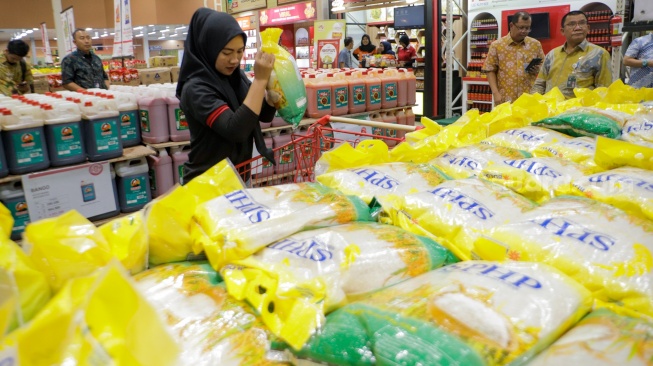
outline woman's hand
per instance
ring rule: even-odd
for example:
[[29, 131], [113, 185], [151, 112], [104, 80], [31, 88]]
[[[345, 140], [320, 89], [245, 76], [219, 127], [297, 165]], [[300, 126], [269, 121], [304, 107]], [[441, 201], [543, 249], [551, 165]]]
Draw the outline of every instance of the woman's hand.
[[255, 57], [254, 72], [255, 79], [261, 80], [267, 82], [272, 72], [275, 60], [275, 55], [261, 51], [257, 52]]

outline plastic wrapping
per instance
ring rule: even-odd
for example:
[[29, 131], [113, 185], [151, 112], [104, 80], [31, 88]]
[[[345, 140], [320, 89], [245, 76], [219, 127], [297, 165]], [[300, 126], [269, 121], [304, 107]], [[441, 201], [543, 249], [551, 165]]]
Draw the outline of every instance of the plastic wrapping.
[[403, 195], [427, 190], [436, 186], [450, 178], [436, 168], [428, 164], [398, 163], [385, 163], [387, 164], [369, 165], [356, 168], [334, 171], [317, 176], [316, 180], [324, 185], [338, 190], [348, 195], [356, 195], [368, 204], [375, 198], [384, 206], [388, 203], [384, 199], [389, 195]]
[[527, 158], [531, 156], [528, 152], [500, 146], [481, 144], [470, 145], [470, 146], [451, 149], [443, 153], [438, 157], [430, 161], [429, 163], [439, 168], [448, 175], [456, 179], [462, 179], [478, 175], [483, 168], [491, 166], [507, 159], [520, 159]]
[[653, 148], [653, 112], [648, 112], [650, 113], [636, 115], [629, 118], [624, 125], [621, 138], [626, 141], [638, 144], [647, 145]]
[[474, 251], [482, 259], [506, 259], [547, 263], [569, 275], [591, 291], [597, 300], [621, 306], [653, 316], [653, 222], [630, 215], [623, 211], [600, 202], [580, 197], [561, 197], [553, 199], [507, 224], [494, 228], [491, 233], [476, 241]]
[[594, 158], [597, 165], [604, 169], [612, 169], [624, 166], [636, 167], [648, 170], [653, 172], [653, 146], [649, 147], [628, 142], [598, 136], [596, 144], [596, 152]]
[[536, 157], [553, 157], [574, 162], [588, 168], [593, 173], [605, 170], [598, 166], [594, 160], [594, 156], [596, 149], [596, 143], [595, 138], [584, 136], [586, 137], [581, 137], [549, 143], [540, 146], [533, 151], [533, 155]]
[[5, 238], [9, 238], [12, 232], [14, 221], [13, 217], [11, 213], [7, 207], [0, 203], [0, 237]]
[[628, 213], [653, 220], [653, 172], [637, 168], [627, 167], [623, 167], [576, 179], [572, 187], [571, 193], [579, 196], [583, 196], [609, 204], [628, 212]]
[[532, 263], [467, 261], [444, 267], [377, 292], [367, 299], [344, 307], [328, 316], [326, 326], [298, 353], [299, 357], [341, 365], [484, 365], [521, 364], [552, 342], [589, 310], [591, 302], [589, 292], [560, 272], [545, 265]]
[[157, 264], [188, 260], [201, 252], [201, 248], [195, 253], [191, 236], [191, 221], [197, 205], [219, 196], [244, 188], [242, 180], [230, 161], [225, 159], [183, 186], [178, 186], [166, 195], [155, 200], [146, 208], [145, 213], [149, 246], [149, 263]]
[[501, 161], [496, 164], [483, 169], [479, 176], [483, 178], [511, 189], [529, 199], [541, 203], [559, 195], [569, 194], [572, 188], [572, 182], [581, 179], [592, 171], [574, 162], [553, 158], [536, 158], [505, 160]]
[[[247, 299], [262, 315], [263, 319], [275, 333], [295, 348], [300, 348], [321, 322], [323, 315], [351, 301], [363, 298], [372, 292], [440, 267], [458, 261], [451, 252], [428, 238], [417, 236], [394, 226], [371, 223], [352, 223], [343, 225], [298, 233], [269, 245], [249, 258], [225, 267], [222, 272], [230, 294], [239, 299]], [[297, 313], [314, 313], [318, 320], [298, 318]], [[260, 291], [261, 284], [268, 284], [264, 293]], [[274, 311], [269, 311], [268, 303], [274, 303]], [[285, 313], [280, 309], [294, 309], [293, 313]]]
[[5, 320], [7, 323], [4, 327], [0, 326], [0, 337], [6, 330], [10, 331], [24, 324], [32, 319], [49, 300], [51, 295], [51, 290], [45, 275], [36, 269], [35, 265], [24, 253], [20, 247], [7, 238], [0, 237], [0, 271], [4, 273], [2, 284], [6, 287], [7, 292], [11, 292], [15, 298], [15, 302], [10, 310], [9, 300], [3, 304], [1, 299], [0, 302], [0, 308], [7, 311]]
[[116, 261], [112, 264], [99, 270], [89, 276], [71, 279], [37, 316], [30, 323], [8, 335], [0, 345], [0, 352], [15, 352], [19, 365], [42, 366], [72, 364], [75, 365], [174, 365], [177, 359], [178, 347], [168, 332], [155, 310], [132, 285], [132, 281]]
[[167, 324], [180, 348], [179, 365], [211, 366], [216, 365], [258, 365], [262, 366], [283, 364], [266, 360], [266, 354], [270, 348], [271, 335], [253, 309], [247, 304], [229, 296], [217, 272], [206, 262], [183, 262], [158, 266], [135, 276], [136, 286], [147, 300], [163, 315]]
[[631, 366], [648, 366], [653, 362], [653, 322], [642, 317], [620, 315], [606, 309], [599, 309], [589, 314], [558, 340], [534, 359], [528, 366], [543, 366], [547, 365], [566, 366], [588, 365], [599, 366], [610, 366], [614, 365]]
[[141, 211], [132, 214], [112, 220], [99, 228], [102, 234], [108, 242], [112, 256], [118, 259], [127, 270], [133, 275], [146, 269], [148, 264], [148, 245], [146, 232]]
[[261, 51], [273, 54], [275, 58], [274, 68], [268, 82], [267, 89], [270, 95], [270, 99], [274, 101], [274, 105], [280, 115], [287, 123], [298, 126], [306, 111], [307, 105], [306, 89], [295, 60], [292, 55], [279, 44], [280, 38], [283, 30], [279, 28], [268, 28], [260, 33], [262, 45]]
[[498, 146], [508, 147], [510, 148], [532, 152], [540, 146], [546, 144], [570, 139], [571, 137], [547, 128], [531, 126], [527, 126], [522, 128], [506, 130], [495, 134], [483, 140], [482, 143]]
[[591, 107], [579, 107], [570, 109], [564, 113], [538, 121], [533, 123], [534, 126], [539, 126], [554, 129], [574, 137], [585, 136], [603, 136], [611, 138], [618, 138], [621, 134], [621, 130], [628, 118], [628, 114], [617, 111], [612, 111]]
[[517, 219], [525, 212], [535, 207], [535, 203], [502, 186], [483, 180], [471, 178], [468, 179], [448, 181], [428, 191], [400, 197], [384, 219], [411, 232], [421, 235], [434, 236], [436, 240], [452, 251], [459, 258], [463, 260], [473, 259], [472, 251], [475, 238], [482, 233], [494, 227]]
[[90, 274], [109, 263], [112, 256], [109, 245], [100, 231], [88, 220], [75, 210], [71, 210], [57, 217], [46, 219], [31, 223], [25, 228], [23, 248], [38, 270], [45, 274], [54, 294], [70, 279]]
[[193, 217], [194, 223], [191, 230], [197, 248], [203, 248], [212, 266], [218, 270], [231, 261], [245, 258], [267, 245], [304, 229], [338, 225], [354, 221], [373, 221], [369, 207], [357, 197], [346, 195], [318, 183], [300, 183], [249, 189], [241, 189], [211, 200], [198, 206]]

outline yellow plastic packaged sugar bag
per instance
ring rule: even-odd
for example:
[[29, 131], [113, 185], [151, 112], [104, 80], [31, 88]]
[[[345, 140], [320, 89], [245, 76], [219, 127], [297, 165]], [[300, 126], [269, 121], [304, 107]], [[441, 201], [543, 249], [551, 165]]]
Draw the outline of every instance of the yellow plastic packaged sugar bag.
[[18, 305], [18, 296], [16, 287], [11, 273], [0, 267], [0, 342], [4, 337], [5, 333], [9, 330], [11, 323], [15, 321], [16, 315], [16, 309]]
[[567, 196], [553, 199], [507, 224], [496, 227], [474, 244], [474, 253], [482, 259], [507, 259], [545, 263], [557, 268], [575, 279], [591, 291], [597, 300], [618, 305], [653, 316], [653, 222], [633, 216], [621, 210], [600, 202], [580, 197]]
[[606, 138], [600, 136], [597, 137], [596, 148], [594, 159], [597, 165], [606, 170], [624, 166], [629, 166], [636, 167], [648, 170], [653, 170], [653, 146], [637, 144], [629, 142]]
[[85, 276], [106, 265], [112, 257], [109, 245], [100, 231], [88, 220], [75, 210], [71, 210], [57, 217], [45, 219], [31, 223], [25, 228], [23, 248], [38, 270], [45, 274], [54, 294], [70, 279], [81, 276]]
[[0, 337], [5, 330], [12, 330], [30, 321], [50, 299], [51, 291], [46, 276], [37, 270], [33, 262], [27, 257], [19, 246], [7, 238], [0, 237], [0, 271], [4, 271], [7, 275], [6, 280], [10, 285], [12, 291], [16, 297], [17, 304], [13, 309], [11, 318], [7, 328], [0, 329]]
[[292, 55], [279, 44], [281, 35], [283, 30], [279, 28], [268, 28], [260, 33], [262, 45], [260, 50], [274, 55], [275, 59], [274, 68], [267, 85], [267, 90], [279, 114], [287, 123], [298, 126], [306, 111], [307, 105], [306, 89], [295, 60]]
[[637, 168], [627, 167], [619, 168], [587, 176], [574, 181], [570, 193], [607, 203], [628, 212], [628, 213], [653, 220], [653, 171], [649, 171]]
[[131, 280], [116, 261], [87, 277], [78, 277], [70, 280], [37, 316], [30, 323], [7, 336], [0, 346], [0, 354], [3, 350], [16, 352], [17, 365], [41, 366], [70, 364], [75, 365], [177, 365], [178, 347], [155, 310], [134, 287]]
[[647, 366], [653, 364], [653, 321], [640, 316], [633, 316], [621, 315], [607, 309], [598, 309], [589, 314], [558, 340], [534, 359], [528, 366], [544, 366], [548, 365], [565, 366], [590, 365], [597, 366], [627, 365], [632, 366]]
[[118, 259], [127, 270], [133, 275], [146, 269], [148, 262], [148, 244], [143, 217], [141, 212], [137, 212], [132, 214], [112, 220], [106, 224], [102, 225], [99, 229], [108, 242], [112, 256]]
[[621, 134], [621, 130], [625, 123], [629, 115], [622, 112], [591, 107], [574, 107], [561, 114], [532, 123], [532, 125], [553, 129], [574, 137], [585, 136], [603, 136], [611, 138], [618, 138]]
[[599, 172], [605, 170], [598, 166], [594, 160], [594, 156], [596, 148], [596, 139], [594, 138], [585, 136], [550, 143], [539, 146], [533, 152], [534, 157], [553, 157], [571, 161], [579, 164], [587, 168], [592, 172]]
[[471, 178], [445, 182], [429, 191], [406, 195], [399, 198], [392, 208], [384, 212], [383, 222], [389, 222], [416, 234], [428, 236], [436, 236], [436, 240], [452, 251], [460, 260], [468, 260], [473, 258], [472, 251], [475, 238], [485, 231], [518, 218], [525, 212], [534, 208], [536, 204], [507, 188], [485, 180]]
[[183, 186], [179, 186], [166, 195], [155, 200], [145, 208], [145, 216], [149, 246], [149, 263], [154, 265], [158, 264], [189, 260], [194, 258], [193, 241], [191, 237], [191, 221], [197, 205], [227, 193], [244, 188], [244, 184], [240, 176], [227, 158], [212, 167]]
[[653, 148], [653, 113], [648, 113], [646, 114], [638, 114], [631, 117], [627, 120], [623, 128], [621, 139], [634, 143], [641, 143], [648, 144]]
[[382, 140], [365, 140], [358, 143], [355, 148], [348, 143], [344, 143], [337, 147], [329, 151], [323, 152], [315, 165], [315, 174], [320, 175], [331, 171], [357, 167], [367, 165], [384, 163], [389, 162], [388, 146]]
[[528, 152], [506, 147], [482, 144], [469, 145], [471, 146], [455, 148], [442, 153], [439, 157], [433, 159], [428, 163], [437, 167], [446, 174], [455, 179], [462, 179], [478, 175], [483, 168], [493, 165], [505, 159], [518, 159], [527, 158], [531, 156]]
[[495, 134], [483, 140], [481, 143], [491, 145], [506, 147], [525, 151], [532, 152], [537, 148], [542, 145], [554, 142], [568, 140], [570, 137], [561, 133], [545, 128], [532, 126], [526, 126], [521, 128], [506, 130]]
[[513, 159], [502, 160], [482, 170], [479, 177], [507, 187], [527, 198], [536, 202], [541, 203], [559, 195], [569, 194], [572, 189], [572, 182], [582, 179], [587, 174], [591, 174], [590, 170], [573, 162], [550, 157], [541, 158]]
[[136, 286], [147, 300], [162, 314], [168, 327], [180, 349], [178, 365], [212, 366], [217, 365], [288, 365], [270, 357], [274, 351], [270, 350], [272, 335], [249, 305], [230, 296], [216, 271], [207, 262], [180, 262], [154, 267], [135, 276]]
[[389, 195], [402, 195], [426, 190], [432, 188], [449, 179], [449, 177], [436, 168], [428, 164], [399, 163], [370, 165], [354, 168], [334, 171], [317, 176], [316, 180], [322, 184], [348, 195], [355, 195], [368, 204], [375, 198], [384, 206], [389, 203], [384, 199]]
[[516, 364], [524, 364], [572, 326], [589, 310], [591, 303], [590, 294], [573, 280], [551, 267], [536, 263], [468, 261], [443, 267], [382, 290], [361, 301], [346, 306], [329, 315], [325, 326], [297, 353], [298, 357], [339, 365], [463, 365], [468, 366]]
[[13, 217], [9, 209], [5, 207], [1, 202], [0, 205], [0, 237], [9, 238], [12, 232], [14, 221]]
[[238, 190], [211, 200], [198, 206], [193, 217], [194, 223], [191, 229], [196, 248], [203, 248], [213, 267], [219, 270], [226, 264], [234, 260], [243, 259], [271, 243], [304, 229], [337, 225], [353, 221], [374, 221], [370, 208], [361, 200], [354, 196], [348, 196], [318, 183], [300, 183], [259, 188]]
[[[323, 315], [351, 301], [363, 298], [375, 291], [448, 264], [459, 261], [451, 252], [430, 239], [412, 234], [398, 227], [374, 223], [351, 223], [338, 226], [301, 232], [269, 245], [249, 258], [227, 266], [221, 271], [230, 294], [237, 298], [246, 300], [259, 311], [271, 330], [295, 348], [299, 348], [315, 330]], [[316, 322], [297, 317], [298, 312], [282, 313], [280, 309], [296, 309], [300, 306], [312, 308], [310, 312], [319, 318]], [[261, 294], [261, 284], [267, 284], [265, 293]], [[268, 309], [268, 303], [274, 303], [274, 312]], [[308, 288], [318, 289], [309, 294]]]

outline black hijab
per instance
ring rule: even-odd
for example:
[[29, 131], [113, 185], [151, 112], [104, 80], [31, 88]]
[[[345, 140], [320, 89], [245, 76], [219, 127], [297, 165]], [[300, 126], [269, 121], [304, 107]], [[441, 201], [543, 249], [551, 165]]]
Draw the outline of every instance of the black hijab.
[[395, 53], [392, 49], [392, 47], [390, 43], [386, 41], [382, 41], [379, 43], [383, 46], [384, 50], [383, 49], [382, 54], [395, 55]]
[[[376, 46], [375, 46], [372, 44], [370, 36], [368, 34], [364, 34], [361, 38], [361, 42], [359, 48], [362, 51], [370, 53], [374, 53], [375, 49], [376, 51]], [[363, 43], [363, 39], [366, 38], [368, 39], [368, 45], [364, 45]]]
[[[230, 75], [224, 75], [218, 72], [215, 67], [216, 60], [220, 52], [234, 37], [242, 36], [245, 45], [247, 41], [247, 37], [235, 19], [229, 14], [212, 10], [208, 8], [200, 8], [193, 15], [189, 25], [187, 37], [184, 46], [184, 53], [181, 65], [176, 92], [176, 96], [180, 99], [184, 85], [190, 78], [199, 78], [208, 83], [219, 96], [221, 100], [225, 101], [232, 111], [236, 111], [242, 104], [245, 99], [251, 83], [243, 71], [238, 69]], [[266, 147], [260, 125], [256, 125], [253, 133], [256, 146], [258, 151], [274, 164], [275, 162], [271, 150]]]

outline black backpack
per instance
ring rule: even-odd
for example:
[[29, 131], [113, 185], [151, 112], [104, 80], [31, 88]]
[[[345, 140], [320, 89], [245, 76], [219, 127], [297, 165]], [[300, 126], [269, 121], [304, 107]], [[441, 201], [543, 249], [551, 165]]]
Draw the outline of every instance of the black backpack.
[[21, 59], [20, 62], [21, 69], [22, 73], [22, 82], [24, 82], [26, 77], [26, 65], [25, 61]]

